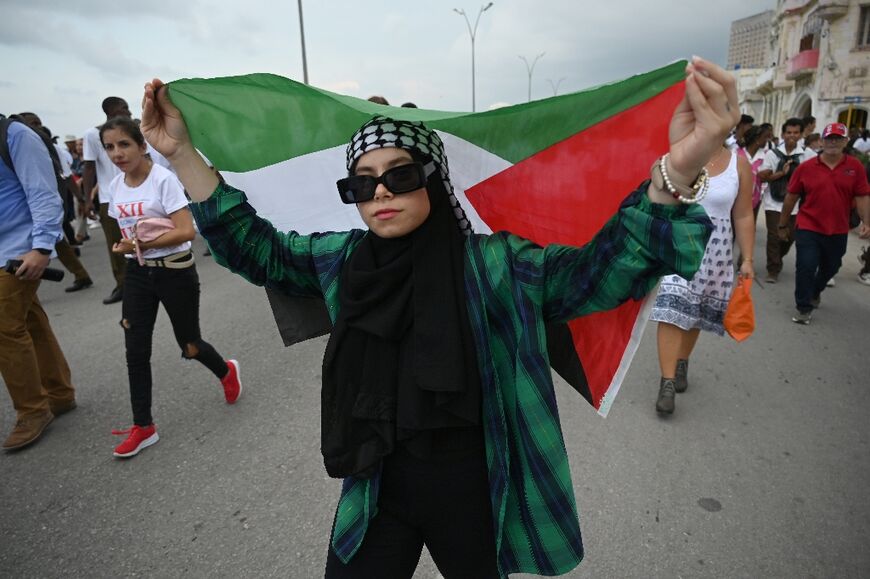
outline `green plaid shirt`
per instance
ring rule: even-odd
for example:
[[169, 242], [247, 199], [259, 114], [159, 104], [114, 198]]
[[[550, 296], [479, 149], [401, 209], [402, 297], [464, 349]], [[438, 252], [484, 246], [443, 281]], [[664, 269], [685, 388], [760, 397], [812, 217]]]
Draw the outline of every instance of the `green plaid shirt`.
[[[712, 226], [701, 206], [652, 204], [647, 198], [645, 182], [622, 203], [621, 207], [589, 244], [579, 247], [552, 245], [542, 248], [529, 241], [505, 232], [469, 237], [466, 244], [465, 279], [468, 313], [476, 343], [483, 394], [483, 413], [491, 502], [500, 572], [557, 575], [573, 569], [583, 558], [583, 548], [568, 462], [547, 355], [545, 321], [561, 321], [612, 308], [629, 299], [641, 299], [653, 289], [661, 276], [675, 273], [689, 280], [699, 267]], [[333, 322], [337, 316], [339, 271], [366, 231], [303, 235], [279, 231], [255, 213], [242, 192], [221, 184], [209, 200], [191, 206], [202, 235], [206, 238], [216, 261], [256, 284], [291, 295], [324, 297]], [[331, 544], [339, 558], [347, 563], [361, 545], [370, 519], [376, 515], [380, 476], [367, 479], [344, 478]]]

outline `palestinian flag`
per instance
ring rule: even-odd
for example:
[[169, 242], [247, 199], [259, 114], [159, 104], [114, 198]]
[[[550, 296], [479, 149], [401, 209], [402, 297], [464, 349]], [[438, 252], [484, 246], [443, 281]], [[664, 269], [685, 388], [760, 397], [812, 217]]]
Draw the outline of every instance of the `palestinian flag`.
[[[183, 113], [196, 147], [209, 159], [230, 184], [245, 191], [256, 210], [280, 229], [306, 233], [364, 227], [355, 207], [341, 204], [334, 182], [345, 175], [345, 147], [355, 131], [376, 113], [408, 120], [420, 120], [439, 132], [446, 150], [454, 190], [478, 233], [507, 230], [543, 245], [553, 243], [583, 245], [616, 211], [622, 199], [647, 177], [652, 161], [668, 149], [668, 124], [673, 111], [683, 95], [684, 61], [590, 90], [480, 113], [459, 113], [384, 106], [318, 89], [270, 73], [211, 79], [184, 79], [170, 83], [170, 97]], [[551, 361], [560, 374], [585, 395], [603, 416], [607, 413], [636, 350], [648, 316], [651, 298], [640, 302], [630, 301], [611, 311], [586, 316], [568, 323], [569, 332], [551, 334]], [[288, 345], [329, 331], [325, 310], [272, 294], [270, 298], [283, 339]]]

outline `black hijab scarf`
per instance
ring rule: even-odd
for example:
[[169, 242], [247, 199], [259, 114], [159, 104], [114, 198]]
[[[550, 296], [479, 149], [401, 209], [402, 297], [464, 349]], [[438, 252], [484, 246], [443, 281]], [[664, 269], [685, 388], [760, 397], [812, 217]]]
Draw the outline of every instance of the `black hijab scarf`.
[[424, 450], [437, 429], [466, 428], [481, 424], [481, 391], [474, 344], [465, 303], [464, 276], [464, 243], [472, 228], [453, 193], [441, 139], [421, 123], [395, 120], [379, 116], [366, 123], [355, 135], [347, 149], [349, 174], [362, 154], [381, 147], [397, 147], [409, 151], [415, 162], [434, 162], [437, 168], [426, 183], [431, 213], [423, 224], [405, 237], [384, 239], [369, 231], [347, 261], [340, 275], [339, 313], [324, 355], [322, 399], [322, 453], [329, 476], [368, 478], [376, 472], [382, 458], [393, 452], [400, 443]]

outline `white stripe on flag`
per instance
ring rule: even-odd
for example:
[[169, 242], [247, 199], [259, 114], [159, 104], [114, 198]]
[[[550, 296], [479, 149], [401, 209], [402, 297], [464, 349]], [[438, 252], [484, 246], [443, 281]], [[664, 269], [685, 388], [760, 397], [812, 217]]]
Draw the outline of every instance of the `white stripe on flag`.
[[[267, 219], [280, 231], [292, 230], [302, 234], [365, 228], [356, 207], [341, 202], [334, 182], [346, 175], [345, 145], [335, 147], [301, 156], [253, 171], [243, 173], [221, 172], [228, 184], [245, 192], [251, 204], [261, 216]], [[511, 163], [451, 134], [439, 132], [444, 143], [449, 165], [451, 179], [456, 195], [477, 233], [491, 233], [491, 229], [481, 219], [465, 195], [465, 191], [480, 182], [510, 167]]]

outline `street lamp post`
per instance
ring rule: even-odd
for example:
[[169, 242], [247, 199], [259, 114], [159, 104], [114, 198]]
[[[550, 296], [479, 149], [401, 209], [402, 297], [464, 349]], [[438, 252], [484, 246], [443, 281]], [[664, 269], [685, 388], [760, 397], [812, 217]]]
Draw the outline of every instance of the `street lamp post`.
[[531, 100], [531, 90], [532, 76], [534, 68], [538, 60], [543, 57], [546, 53], [539, 53], [534, 59], [530, 66], [527, 60], [524, 56], [518, 56], [525, 64], [527, 69], [528, 77], [528, 102], [532, 101]]
[[304, 82], [307, 86], [309, 83], [307, 65], [305, 41], [303, 19], [302, 4], [302, 0], [298, 0], [298, 7], [300, 31], [302, 54], [303, 74]]
[[493, 6], [493, 2], [490, 2], [484, 6], [481, 6], [473, 28], [471, 26], [467, 16], [464, 10], [453, 8], [454, 12], [461, 15], [465, 19], [471, 39], [471, 61], [472, 65], [471, 69], [472, 73], [472, 111], [476, 112], [475, 75], [475, 39], [478, 25], [481, 15], [484, 12]]
[[567, 77], [562, 77], [555, 83], [551, 80], [553, 79], [547, 79], [553, 91], [553, 96], [557, 96], [559, 87], [561, 84], [566, 78]]

